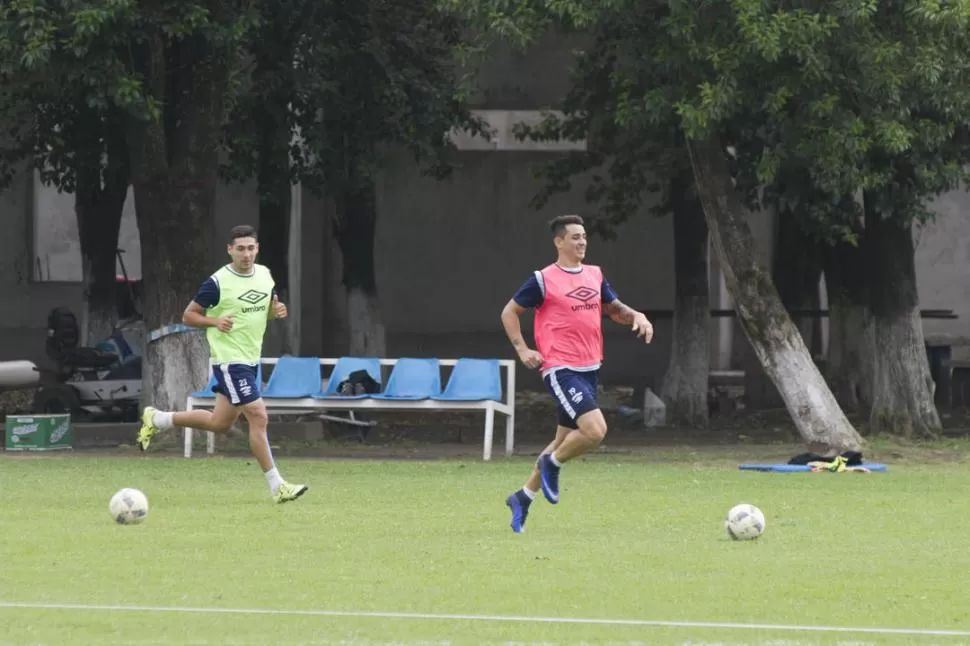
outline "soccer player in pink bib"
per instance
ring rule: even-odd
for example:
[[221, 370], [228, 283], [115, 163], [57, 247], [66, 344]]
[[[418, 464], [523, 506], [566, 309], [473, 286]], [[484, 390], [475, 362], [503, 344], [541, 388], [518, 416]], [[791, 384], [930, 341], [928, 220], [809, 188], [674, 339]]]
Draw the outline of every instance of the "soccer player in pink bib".
[[[551, 504], [559, 503], [559, 477], [561, 468], [567, 461], [596, 449], [606, 435], [607, 423], [596, 401], [598, 372], [603, 358], [602, 315], [603, 310], [617, 323], [631, 326], [634, 333], [649, 343], [653, 336], [653, 328], [646, 316], [622, 303], [598, 266], [584, 264], [587, 242], [583, 219], [576, 214], [555, 217], [550, 223], [558, 256], [557, 261], [532, 274], [503, 309], [501, 319], [506, 333], [525, 367], [541, 370], [544, 382], [557, 403], [558, 425], [555, 438], [543, 451], [524, 486], [508, 497], [506, 503], [512, 511], [511, 529], [517, 533], [523, 533], [530, 506], [540, 489]], [[535, 309], [534, 330], [536, 350], [531, 350], [523, 338], [519, 318], [529, 308]]]

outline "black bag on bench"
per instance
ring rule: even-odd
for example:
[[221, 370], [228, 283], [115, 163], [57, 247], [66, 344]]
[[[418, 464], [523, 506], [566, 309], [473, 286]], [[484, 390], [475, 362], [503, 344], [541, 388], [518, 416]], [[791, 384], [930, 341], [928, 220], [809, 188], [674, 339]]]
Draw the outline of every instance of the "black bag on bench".
[[[380, 384], [370, 376], [366, 370], [356, 370], [348, 374], [346, 379], [339, 383], [335, 393], [339, 396], [348, 396], [368, 394], [375, 394], [380, 392]], [[366, 425], [358, 429], [358, 440], [363, 443], [366, 440], [369, 429]], [[365, 422], [366, 417], [358, 413], [358, 421]]]
[[355, 370], [349, 374], [347, 378], [340, 383], [336, 391], [338, 395], [349, 396], [367, 394], [375, 394], [380, 392], [380, 384], [375, 380], [371, 376], [366, 370]]

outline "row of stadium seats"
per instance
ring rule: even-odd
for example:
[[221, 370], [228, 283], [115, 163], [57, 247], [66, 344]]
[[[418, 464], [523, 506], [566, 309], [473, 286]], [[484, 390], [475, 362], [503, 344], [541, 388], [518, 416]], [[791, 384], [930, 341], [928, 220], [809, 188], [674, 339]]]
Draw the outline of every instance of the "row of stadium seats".
[[[457, 360], [445, 388], [441, 388], [441, 364], [438, 358], [401, 358], [394, 364], [385, 389], [375, 394], [342, 395], [336, 390], [354, 371], [365, 370], [378, 385], [383, 382], [380, 358], [341, 357], [337, 362], [328, 378], [322, 378], [320, 358], [284, 356], [277, 359], [271, 375], [262, 392], [264, 399], [283, 399], [306, 398], [323, 399], [372, 398], [395, 400], [414, 400], [431, 399], [443, 401], [502, 401], [502, 385], [499, 360], [463, 358]], [[216, 384], [214, 375], [203, 390], [192, 393], [192, 397], [197, 399], [214, 398], [213, 388]], [[262, 382], [262, 364], [258, 372]]]
[[[316, 415], [321, 418], [357, 424], [353, 417], [353, 410], [483, 410], [485, 414], [483, 460], [491, 459], [495, 411], [506, 415], [505, 454], [512, 455], [514, 437], [515, 362], [508, 360], [469, 358], [454, 359], [349, 357], [330, 358], [285, 356], [277, 358], [264, 358], [259, 370], [261, 384], [264, 365], [273, 368], [261, 394], [271, 414]], [[215, 379], [211, 376], [208, 385], [188, 397], [186, 410], [211, 407], [215, 400]], [[352, 376], [363, 372], [373, 380], [376, 392], [344, 394], [340, 387]], [[184, 430], [184, 455], [191, 458], [193, 429]], [[325, 413], [331, 410], [350, 410], [350, 418], [337, 418]], [[208, 433], [207, 453], [214, 453], [214, 433]], [[442, 389], [442, 367], [451, 367], [451, 373]], [[384, 382], [383, 367], [389, 368], [390, 374]], [[502, 378], [503, 367], [506, 373], [505, 384]], [[330, 375], [323, 375], [331, 365]]]

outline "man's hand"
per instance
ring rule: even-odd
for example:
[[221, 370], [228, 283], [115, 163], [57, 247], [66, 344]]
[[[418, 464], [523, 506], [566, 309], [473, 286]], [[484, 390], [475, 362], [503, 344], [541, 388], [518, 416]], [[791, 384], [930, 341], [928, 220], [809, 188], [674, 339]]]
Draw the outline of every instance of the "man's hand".
[[642, 312], [635, 312], [632, 328], [637, 337], [643, 337], [646, 343], [650, 343], [653, 336], [653, 326]]
[[215, 326], [222, 332], [228, 332], [232, 329], [233, 325], [233, 315], [228, 315], [224, 317], [217, 318]]
[[274, 295], [273, 298], [272, 305], [274, 316], [274, 318], [281, 319], [286, 318], [288, 314], [287, 308], [285, 304], [279, 301], [278, 295]]
[[537, 369], [543, 364], [543, 358], [538, 351], [525, 348], [518, 352], [519, 358], [525, 366], [531, 369]]

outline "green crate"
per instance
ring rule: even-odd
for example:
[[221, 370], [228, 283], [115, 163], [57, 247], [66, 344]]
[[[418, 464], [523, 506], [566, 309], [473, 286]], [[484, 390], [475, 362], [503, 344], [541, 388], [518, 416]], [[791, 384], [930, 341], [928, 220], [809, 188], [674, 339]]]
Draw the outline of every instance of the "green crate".
[[6, 417], [6, 451], [42, 451], [72, 449], [73, 439], [70, 414], [43, 414], [41, 415], [11, 415]]

